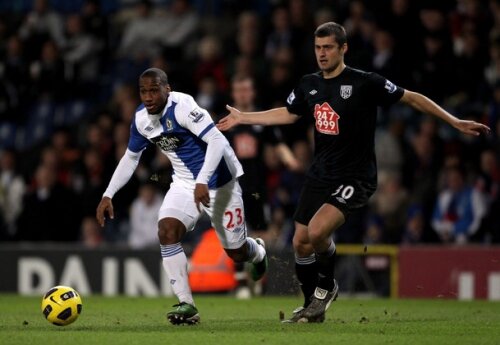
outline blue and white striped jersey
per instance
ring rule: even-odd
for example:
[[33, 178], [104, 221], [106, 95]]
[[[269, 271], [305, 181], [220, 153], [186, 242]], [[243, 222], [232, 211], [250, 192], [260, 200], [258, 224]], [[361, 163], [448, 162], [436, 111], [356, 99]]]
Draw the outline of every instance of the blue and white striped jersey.
[[[216, 127], [208, 112], [197, 104], [192, 96], [179, 92], [170, 92], [167, 104], [161, 116], [148, 114], [143, 104], [138, 107], [131, 125], [130, 136], [127, 149], [138, 154], [153, 142], [170, 160], [173, 168], [173, 182], [181, 184], [188, 188], [194, 188], [195, 183], [207, 183], [210, 189], [218, 188], [234, 178], [243, 175], [243, 169], [228, 141]], [[206, 155], [208, 143], [218, 150], [212, 150]], [[215, 152], [212, 158], [210, 152]], [[216, 152], [222, 152], [222, 156]]]

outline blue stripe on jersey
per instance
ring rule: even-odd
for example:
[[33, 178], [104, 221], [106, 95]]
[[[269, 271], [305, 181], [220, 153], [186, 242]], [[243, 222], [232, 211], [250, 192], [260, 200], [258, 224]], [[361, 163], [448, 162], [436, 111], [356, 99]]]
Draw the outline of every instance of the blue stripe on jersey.
[[[180, 138], [182, 143], [175, 151], [176, 155], [178, 156], [193, 175], [193, 178], [196, 179], [204, 163], [207, 146], [207, 143], [200, 138], [209, 131], [214, 125], [213, 123], [203, 130], [199, 137], [180, 125], [175, 118], [175, 111], [176, 103], [172, 103], [172, 106], [168, 108], [166, 114], [162, 117], [161, 122], [165, 133], [171, 133]], [[232, 176], [223, 158], [221, 160], [216, 170], [210, 179], [208, 185], [212, 189], [217, 188], [222, 186], [231, 180]], [[166, 120], [171, 119], [173, 130], [167, 131]]]
[[[150, 143], [150, 141], [139, 133], [139, 132], [136, 125], [136, 117], [135, 114], [131, 124], [130, 131], [130, 135], [128, 145], [128, 149], [134, 152], [139, 152], [146, 148]], [[137, 109], [139, 110], [145, 107], [142, 104], [142, 108], [140, 107]]]
[[224, 159], [221, 159], [221, 161], [218, 166], [215, 172], [210, 179], [208, 184], [209, 188], [217, 188], [222, 186], [229, 182], [232, 178], [232, 176]]
[[172, 102], [171, 106], [168, 108], [166, 114], [160, 118], [160, 122], [162, 126], [163, 130], [163, 133], [168, 133], [167, 127], [166, 124], [166, 120], [170, 118], [174, 119], [176, 125], [178, 126], [178, 124], [175, 120], [175, 118], [174, 114], [177, 103], [173, 102]]
[[213, 123], [212, 123], [206, 127], [199, 135], [199, 138], [203, 138], [204, 135], [211, 129], [216, 125]]

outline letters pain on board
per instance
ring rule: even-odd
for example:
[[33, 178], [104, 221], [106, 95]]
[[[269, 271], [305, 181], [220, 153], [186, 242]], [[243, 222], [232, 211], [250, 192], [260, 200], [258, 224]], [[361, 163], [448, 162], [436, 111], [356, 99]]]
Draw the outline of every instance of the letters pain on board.
[[0, 268], [0, 273], [3, 278], [0, 284], [0, 292], [16, 292], [23, 295], [41, 295], [49, 288], [55, 285], [64, 285], [71, 286], [83, 295], [98, 294], [109, 296], [123, 294], [131, 296], [173, 296], [170, 284], [163, 270], [160, 257], [157, 251], [103, 250], [90, 251], [82, 250], [63, 250], [25, 251], [7, 250], [1, 249], [0, 254], [3, 262], [13, 263]]

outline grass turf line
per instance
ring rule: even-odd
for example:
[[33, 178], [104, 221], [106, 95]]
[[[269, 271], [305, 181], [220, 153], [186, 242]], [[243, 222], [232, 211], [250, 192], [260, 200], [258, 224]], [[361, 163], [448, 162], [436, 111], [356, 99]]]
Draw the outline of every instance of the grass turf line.
[[76, 322], [66, 327], [53, 326], [44, 319], [40, 309], [41, 298], [0, 295], [0, 344], [40, 344], [47, 345], [68, 344], [72, 345], [87, 344], [159, 344], [180, 345], [271, 344], [301, 345], [318, 344], [488, 344], [500, 344], [500, 303], [483, 301], [463, 302], [440, 300], [396, 300], [384, 299], [362, 300], [341, 298], [332, 304], [324, 324], [283, 324], [279, 322], [279, 310], [284, 311], [286, 318], [301, 300], [295, 297], [261, 297], [243, 301], [224, 296], [194, 296], [201, 316], [201, 324], [194, 326], [173, 326], [166, 321], [165, 314], [176, 301], [172, 298], [148, 298], [83, 296], [83, 313]]

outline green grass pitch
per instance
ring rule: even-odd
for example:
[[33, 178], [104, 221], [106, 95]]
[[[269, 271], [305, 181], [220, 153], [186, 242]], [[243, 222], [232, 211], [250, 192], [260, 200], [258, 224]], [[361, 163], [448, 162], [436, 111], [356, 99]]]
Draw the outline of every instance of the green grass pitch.
[[500, 303], [483, 301], [465, 302], [435, 300], [346, 299], [342, 297], [332, 305], [323, 324], [282, 324], [279, 320], [279, 312], [284, 311], [287, 318], [300, 301], [299, 297], [261, 297], [243, 301], [225, 296], [195, 296], [201, 317], [201, 324], [194, 326], [173, 326], [166, 321], [165, 313], [175, 302], [174, 298], [83, 297], [83, 313], [76, 322], [66, 327], [53, 326], [45, 320], [40, 309], [41, 298], [0, 295], [0, 344], [10, 345], [21, 344], [63, 345], [96, 344], [166, 344], [170, 345], [279, 344], [293, 345], [330, 344], [500, 344]]

